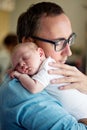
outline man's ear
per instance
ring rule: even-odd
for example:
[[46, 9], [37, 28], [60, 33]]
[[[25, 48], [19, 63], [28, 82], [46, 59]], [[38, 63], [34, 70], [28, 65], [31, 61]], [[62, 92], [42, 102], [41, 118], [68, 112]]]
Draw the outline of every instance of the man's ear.
[[34, 42], [35, 41], [31, 38], [27, 38], [23, 37], [22, 39], [22, 43], [30, 42]]

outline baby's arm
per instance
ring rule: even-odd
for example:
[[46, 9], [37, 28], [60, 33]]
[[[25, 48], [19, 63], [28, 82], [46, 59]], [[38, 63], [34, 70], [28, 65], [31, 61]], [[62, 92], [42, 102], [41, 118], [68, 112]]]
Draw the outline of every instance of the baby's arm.
[[44, 85], [42, 85], [39, 81], [32, 79], [29, 75], [20, 73], [18, 71], [14, 71], [10, 73], [10, 75], [13, 79], [14, 77], [18, 78], [21, 83], [26, 89], [32, 93], [37, 93], [41, 91], [45, 88]]

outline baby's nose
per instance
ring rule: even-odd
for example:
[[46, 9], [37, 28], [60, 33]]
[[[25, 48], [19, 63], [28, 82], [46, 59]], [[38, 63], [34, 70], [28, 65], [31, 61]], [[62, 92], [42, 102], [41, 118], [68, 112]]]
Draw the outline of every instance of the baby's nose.
[[23, 62], [21, 62], [20, 65], [21, 67], [25, 67], [25, 63]]

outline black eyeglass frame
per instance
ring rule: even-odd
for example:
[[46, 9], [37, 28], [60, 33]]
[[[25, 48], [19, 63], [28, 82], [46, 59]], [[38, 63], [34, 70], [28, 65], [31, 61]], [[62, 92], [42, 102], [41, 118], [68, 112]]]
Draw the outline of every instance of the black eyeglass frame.
[[[45, 42], [49, 43], [54, 44], [54, 47], [55, 51], [59, 51], [65, 48], [65, 47], [67, 43], [71, 46], [77, 35], [75, 35], [77, 34], [73, 32], [69, 37], [68, 39], [62, 38], [57, 39], [53, 40], [50, 40], [39, 37], [35, 36], [31, 36], [31, 38]], [[61, 45], [57, 43], [63, 41], [64, 41], [63, 46], [60, 50], [56, 50], [56, 46]], [[70, 43], [70, 39], [72, 38], [72, 41]]]

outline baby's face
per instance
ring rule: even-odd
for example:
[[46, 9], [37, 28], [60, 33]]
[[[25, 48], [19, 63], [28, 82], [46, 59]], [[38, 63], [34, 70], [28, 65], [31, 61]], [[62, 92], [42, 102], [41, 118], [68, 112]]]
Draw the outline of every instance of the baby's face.
[[41, 63], [41, 58], [38, 50], [29, 50], [29, 48], [27, 47], [22, 48], [24, 47], [22, 47], [15, 52], [17, 53], [13, 55], [13, 65], [15, 69], [16, 70], [20, 72], [20, 73], [24, 73], [30, 75], [31, 75], [35, 74], [38, 70]]

